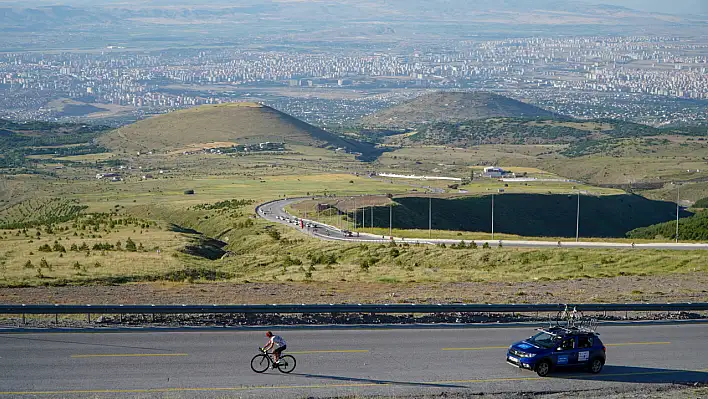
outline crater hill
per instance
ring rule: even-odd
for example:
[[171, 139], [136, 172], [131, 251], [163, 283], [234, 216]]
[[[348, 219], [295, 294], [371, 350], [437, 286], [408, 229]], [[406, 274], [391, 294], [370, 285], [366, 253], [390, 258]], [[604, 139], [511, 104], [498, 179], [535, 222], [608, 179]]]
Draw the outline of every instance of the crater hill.
[[541, 117], [548, 118], [558, 116], [550, 111], [503, 96], [487, 92], [437, 92], [418, 97], [408, 102], [386, 109], [360, 119], [361, 124], [368, 127], [383, 128], [406, 128], [433, 122], [456, 122], [480, 119], [499, 118], [534, 118]]
[[164, 152], [205, 146], [214, 143], [250, 144], [264, 142], [284, 142], [289, 144], [337, 148], [345, 148], [351, 152], [358, 152], [366, 155], [375, 151], [372, 145], [342, 138], [267, 106], [261, 104], [241, 102], [215, 105], [206, 105], [152, 117], [117, 129], [101, 137], [99, 143], [114, 151], [151, 151]]

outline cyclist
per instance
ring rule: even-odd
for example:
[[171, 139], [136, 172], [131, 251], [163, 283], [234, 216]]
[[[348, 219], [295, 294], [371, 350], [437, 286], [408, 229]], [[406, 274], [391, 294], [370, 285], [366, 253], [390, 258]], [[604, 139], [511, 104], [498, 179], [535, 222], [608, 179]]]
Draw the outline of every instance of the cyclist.
[[279, 362], [281, 353], [286, 349], [286, 341], [282, 337], [278, 335], [274, 335], [271, 331], [266, 331], [266, 337], [269, 338], [269, 341], [263, 348], [264, 351], [268, 351], [277, 345], [277, 348], [273, 349], [273, 353], [275, 361], [272, 367], [274, 369]]

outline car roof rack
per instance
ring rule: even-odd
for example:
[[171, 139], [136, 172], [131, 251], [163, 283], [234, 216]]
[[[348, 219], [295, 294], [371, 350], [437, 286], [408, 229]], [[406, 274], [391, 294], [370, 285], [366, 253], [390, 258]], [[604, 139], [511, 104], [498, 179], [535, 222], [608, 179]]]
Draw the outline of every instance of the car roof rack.
[[589, 319], [573, 324], [564, 325], [558, 324], [554, 325], [552, 324], [545, 328], [538, 328], [537, 330], [554, 336], [561, 337], [568, 334], [588, 334], [601, 335], [596, 331], [598, 324], [597, 319]]

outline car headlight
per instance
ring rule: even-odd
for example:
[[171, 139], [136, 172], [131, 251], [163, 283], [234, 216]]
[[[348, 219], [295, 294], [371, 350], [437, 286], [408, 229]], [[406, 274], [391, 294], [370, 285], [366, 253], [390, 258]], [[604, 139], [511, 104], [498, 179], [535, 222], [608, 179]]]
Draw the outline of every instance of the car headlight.
[[532, 358], [536, 356], [536, 354], [534, 353], [524, 353], [519, 356], [522, 358]]

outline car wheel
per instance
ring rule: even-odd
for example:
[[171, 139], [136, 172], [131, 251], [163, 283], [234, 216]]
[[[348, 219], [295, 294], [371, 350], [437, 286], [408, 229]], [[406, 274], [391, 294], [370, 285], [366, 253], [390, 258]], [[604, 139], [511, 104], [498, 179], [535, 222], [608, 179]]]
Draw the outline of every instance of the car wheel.
[[536, 372], [540, 377], [544, 377], [548, 375], [549, 374], [551, 369], [551, 365], [549, 361], [545, 360], [539, 362], [536, 367]]
[[591, 373], [595, 374], [600, 373], [604, 365], [604, 363], [602, 359], [598, 358], [594, 358], [590, 363], [589, 367], [588, 368]]

